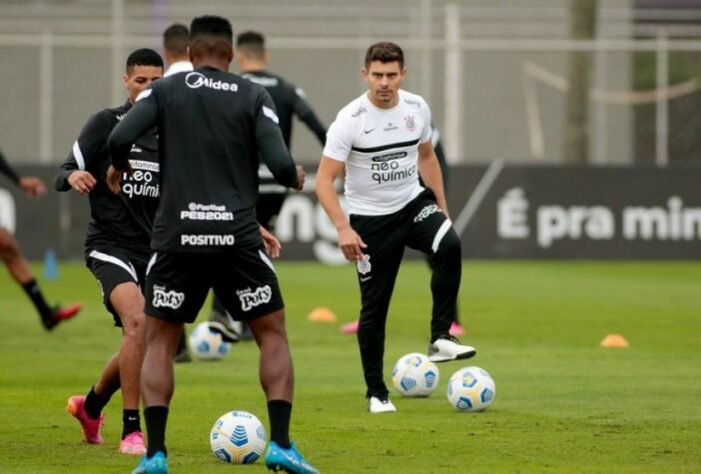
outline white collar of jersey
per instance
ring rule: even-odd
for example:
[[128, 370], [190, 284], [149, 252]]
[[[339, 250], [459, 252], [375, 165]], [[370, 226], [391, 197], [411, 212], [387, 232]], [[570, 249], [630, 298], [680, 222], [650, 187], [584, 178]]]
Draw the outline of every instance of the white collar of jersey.
[[189, 61], [177, 61], [169, 66], [163, 77], [167, 77], [181, 72], [193, 71], [193, 64]]

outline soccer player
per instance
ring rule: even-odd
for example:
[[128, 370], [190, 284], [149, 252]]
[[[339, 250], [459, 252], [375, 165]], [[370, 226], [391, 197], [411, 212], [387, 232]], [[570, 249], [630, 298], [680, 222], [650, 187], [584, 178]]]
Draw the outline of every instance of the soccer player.
[[[433, 144], [435, 153], [440, 167], [445, 193], [447, 194], [449, 174], [448, 171], [449, 166], [446, 159], [440, 139], [440, 135], [438, 131], [435, 127], [432, 127], [432, 131], [431, 140]], [[464, 335], [464, 329], [459, 322], [459, 312], [456, 306], [455, 318], [449, 329], [449, 334], [459, 338]], [[350, 335], [357, 334], [359, 324], [359, 320], [356, 320], [342, 325], [340, 329], [342, 333]], [[420, 180], [421, 185], [424, 186], [423, 182]]]
[[140, 395], [139, 384], [144, 352], [144, 297], [142, 292], [145, 282], [145, 274], [150, 254], [150, 234], [159, 197], [158, 135], [155, 127], [145, 131], [135, 142], [127, 155], [134, 173], [121, 175], [121, 193], [114, 195], [107, 186], [106, 177], [111, 163], [107, 148], [107, 138], [114, 127], [132, 107], [138, 94], [163, 75], [163, 60], [153, 49], [139, 49], [128, 55], [123, 83], [129, 98], [122, 106], [105, 109], [92, 116], [84, 127], [55, 179], [55, 186], [58, 191], [73, 190], [83, 195], [88, 195], [92, 219], [88, 227], [86, 242], [86, 264], [95, 277], [101, 290], [105, 307], [112, 315], [116, 326], [122, 328], [122, 337], [119, 349], [108, 361], [98, 380], [86, 396], [77, 395], [69, 398], [67, 409], [81, 424], [85, 441], [92, 444], [100, 444], [104, 441], [99, 429], [105, 419], [100, 413], [112, 396], [121, 386], [123, 407], [123, 429], [119, 449], [121, 453], [140, 455], [145, 454], [144, 437], [140, 427], [139, 405]]
[[[73, 304], [65, 308], [57, 307], [50, 307], [45, 299], [28, 263], [22, 254], [19, 245], [10, 232], [0, 224], [0, 257], [4, 261], [11, 276], [24, 290], [34, 305], [39, 315], [41, 323], [46, 330], [51, 330], [60, 322], [74, 317], [81, 309], [80, 304]], [[39, 178], [30, 176], [20, 177], [8, 163], [0, 150], [0, 172], [11, 180], [31, 197], [40, 197], [46, 193], [46, 186]]]
[[[241, 76], [266, 88], [270, 95], [275, 106], [283, 139], [288, 149], [290, 149], [294, 115], [301, 120], [317, 138], [322, 147], [325, 142], [326, 130], [307, 100], [303, 90], [280, 76], [267, 71], [268, 55], [265, 46], [265, 38], [261, 33], [254, 31], [247, 31], [237, 35], [236, 48], [236, 58], [238, 62]], [[265, 164], [259, 167], [260, 193], [256, 208], [257, 219], [266, 229], [273, 230], [275, 219], [280, 211], [288, 189], [277, 184]], [[230, 321], [219, 300], [214, 297], [210, 319], [230, 327]], [[245, 324], [242, 339], [250, 338], [250, 332]]]
[[[406, 74], [402, 49], [394, 43], [382, 42], [368, 47], [362, 74], [369, 90], [341, 110], [329, 130], [326, 144], [316, 177], [316, 190], [320, 202], [338, 230], [338, 242], [347, 260], [356, 263], [362, 302], [357, 336], [366, 385], [369, 411], [375, 413], [396, 411], [383, 380], [383, 362], [386, 320], [392, 292], [405, 247], [417, 249], [428, 255], [432, 271], [431, 287], [433, 298], [429, 360], [436, 362], [473, 357], [476, 352], [473, 347], [460, 344], [448, 331], [455, 314], [461, 275], [461, 254], [460, 241], [449, 220], [440, 169], [431, 143], [431, 114], [427, 103], [419, 96], [400, 89]], [[345, 195], [349, 206], [350, 222], [343, 214], [333, 182], [345, 169]], [[426, 187], [418, 184], [420, 175]]]
[[193, 66], [189, 59], [189, 44], [190, 38], [188, 29], [184, 24], [174, 23], [164, 31], [163, 36], [164, 59], [168, 66], [164, 76], [165, 77], [182, 72], [188, 72], [193, 70]]
[[[304, 91], [280, 76], [267, 71], [268, 57], [265, 47], [265, 39], [263, 35], [254, 31], [248, 31], [237, 35], [236, 52], [241, 76], [266, 88], [275, 105], [280, 127], [285, 144], [290, 150], [293, 124], [293, 115], [302, 121], [316, 137], [323, 147], [327, 131], [306, 99]], [[287, 192], [286, 188], [277, 185], [264, 163], [259, 170], [261, 190], [256, 209], [258, 220], [264, 227], [271, 229], [274, 218], [278, 215]]]
[[[170, 401], [174, 390], [172, 357], [182, 326], [195, 320], [210, 288], [218, 294], [227, 311], [248, 322], [260, 350], [260, 380], [267, 398], [271, 438], [265, 458], [266, 467], [297, 473], [313, 473], [317, 470], [305, 461], [289, 438], [289, 424], [292, 407], [293, 371], [284, 322], [284, 305], [273, 266], [265, 252], [255, 215], [258, 184], [257, 173], [260, 155], [281, 185], [302, 189], [303, 171], [295, 166], [284, 144], [272, 100], [263, 87], [227, 72], [233, 56], [233, 34], [228, 20], [214, 16], [203, 16], [192, 20], [190, 56], [196, 71], [186, 74], [177, 74], [154, 83], [151, 89], [143, 92], [134, 107], [114, 129], [108, 142], [113, 165], [119, 172], [132, 172], [127, 157], [133, 141], [157, 123], [160, 132], [161, 199], [154, 223], [152, 241], [153, 256], [149, 264], [146, 289], [146, 353], [142, 373], [142, 391], [149, 449], [133, 473], [168, 473], [165, 434]], [[119, 189], [119, 183], [107, 177], [114, 192]]]

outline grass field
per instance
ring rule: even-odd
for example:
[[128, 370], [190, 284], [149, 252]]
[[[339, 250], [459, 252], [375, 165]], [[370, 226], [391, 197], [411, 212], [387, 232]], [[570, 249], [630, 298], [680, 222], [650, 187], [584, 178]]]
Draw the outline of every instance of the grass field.
[[[607, 472], [701, 472], [701, 263], [601, 263], [465, 262], [460, 307], [467, 334], [463, 340], [477, 347], [479, 355], [469, 363], [453, 362], [440, 365], [441, 379], [437, 390], [429, 399], [405, 399], [392, 395], [399, 413], [373, 416], [366, 411], [362, 376], [355, 337], [340, 335], [337, 325], [357, 317], [358, 293], [352, 269], [281, 262], [277, 266], [288, 310], [288, 327], [296, 370], [296, 392], [291, 432], [303, 454], [324, 473]], [[126, 473], [135, 466], [137, 459], [116, 453], [122, 418], [119, 394], [108, 405], [104, 446], [83, 445], [77, 422], [63, 411], [68, 395], [87, 392], [120, 337], [99, 303], [99, 291], [88, 271], [80, 264], [61, 264], [59, 280], [44, 283], [45, 292], [54, 300], [84, 302], [84, 314], [49, 334], [44, 333], [21, 290], [10, 281], [6, 271], [0, 270], [0, 473]], [[257, 381], [257, 350], [252, 343], [240, 343], [223, 362], [193, 362], [176, 366], [176, 387], [167, 435], [172, 473], [265, 472], [263, 464], [237, 468], [219, 463], [209, 451], [208, 434], [214, 420], [229, 409], [253, 411], [267, 425], [265, 403]], [[402, 267], [389, 319], [385, 366], [387, 383], [394, 362], [404, 353], [426, 350], [430, 307], [429, 274], [423, 263], [415, 261]], [[470, 363], [487, 369], [496, 381], [496, 400], [486, 412], [474, 414], [457, 414], [445, 398], [446, 383], [452, 372]], [[317, 306], [331, 307], [339, 317], [339, 324], [308, 323], [306, 315]], [[602, 349], [597, 345], [607, 333], [622, 333], [630, 343], [630, 349]]]

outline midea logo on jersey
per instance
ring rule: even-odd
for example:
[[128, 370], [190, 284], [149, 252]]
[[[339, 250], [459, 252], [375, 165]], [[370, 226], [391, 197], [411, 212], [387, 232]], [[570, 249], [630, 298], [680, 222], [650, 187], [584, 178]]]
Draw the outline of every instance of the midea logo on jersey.
[[241, 302], [242, 311], [248, 311], [257, 306], [270, 302], [272, 294], [272, 291], [269, 285], [264, 285], [266, 286], [256, 288], [255, 292], [249, 288], [242, 290], [237, 290], [236, 293]]
[[172, 290], [168, 291], [163, 286], [153, 285], [153, 298], [152, 303], [154, 307], [165, 307], [173, 309], [178, 309], [182, 304], [185, 298], [184, 293]]
[[188, 87], [195, 89], [202, 87], [205, 87], [217, 90], [229, 91], [236, 92], [238, 89], [238, 85], [234, 83], [229, 83], [218, 80], [216, 81], [211, 78], [209, 78], [198, 72], [191, 72], [186, 75], [185, 80]]

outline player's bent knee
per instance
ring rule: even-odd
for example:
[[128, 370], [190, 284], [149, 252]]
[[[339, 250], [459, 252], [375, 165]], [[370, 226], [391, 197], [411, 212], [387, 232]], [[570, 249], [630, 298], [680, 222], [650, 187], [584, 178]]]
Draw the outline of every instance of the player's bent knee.
[[438, 246], [434, 252], [435, 257], [452, 258], [461, 258], [461, 242], [456, 232], [451, 228], [443, 237], [438, 244]]
[[137, 311], [130, 314], [119, 315], [121, 319], [125, 337], [134, 338], [141, 340], [144, 340], [145, 336], [145, 317], [143, 311]]

